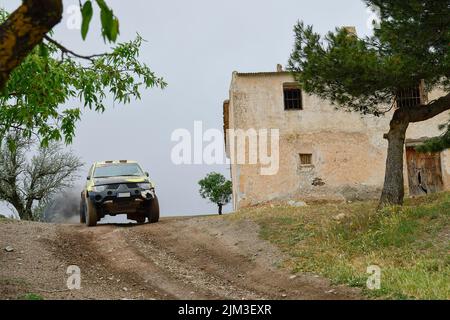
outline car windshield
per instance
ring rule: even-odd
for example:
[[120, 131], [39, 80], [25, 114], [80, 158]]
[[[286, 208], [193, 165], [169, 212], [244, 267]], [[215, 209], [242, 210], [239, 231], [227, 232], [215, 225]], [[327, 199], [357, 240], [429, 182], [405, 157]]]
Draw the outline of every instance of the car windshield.
[[106, 164], [96, 167], [94, 174], [94, 178], [110, 177], [123, 176], [143, 176], [143, 173], [141, 169], [138, 164], [134, 163], [123, 163], [119, 164]]

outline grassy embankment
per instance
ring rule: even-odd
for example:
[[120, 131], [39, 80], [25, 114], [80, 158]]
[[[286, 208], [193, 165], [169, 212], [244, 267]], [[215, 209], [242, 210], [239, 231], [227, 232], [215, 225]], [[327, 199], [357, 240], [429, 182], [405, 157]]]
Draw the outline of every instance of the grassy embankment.
[[[405, 206], [387, 208], [381, 212], [376, 212], [376, 202], [363, 202], [347, 204], [319, 204], [298, 208], [286, 206], [266, 206], [247, 209], [229, 217], [232, 219], [250, 219], [257, 222], [261, 227], [261, 236], [278, 246], [289, 258], [283, 263], [294, 272], [310, 272], [327, 277], [333, 282], [362, 288], [364, 293], [373, 298], [377, 297], [395, 299], [450, 299], [450, 193], [442, 193], [426, 197], [406, 200]], [[369, 275], [366, 273], [368, 265], [378, 265], [381, 269], [381, 289], [373, 291], [366, 290], [366, 282]]]

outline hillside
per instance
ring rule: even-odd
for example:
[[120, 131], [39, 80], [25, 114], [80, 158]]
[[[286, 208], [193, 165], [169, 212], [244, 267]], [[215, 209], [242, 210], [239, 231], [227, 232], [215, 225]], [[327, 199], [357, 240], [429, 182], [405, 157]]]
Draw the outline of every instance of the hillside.
[[[283, 266], [295, 272], [313, 272], [330, 279], [335, 283], [362, 288], [367, 296], [397, 299], [450, 299], [450, 193], [442, 193], [420, 198], [407, 199], [404, 208], [396, 207], [388, 208], [376, 214], [376, 202], [364, 202], [344, 204], [324, 204], [298, 208], [280, 205], [263, 206], [244, 210], [228, 218], [235, 220], [253, 220], [261, 226], [260, 236], [279, 247], [289, 258], [284, 261]], [[367, 270], [368, 265], [378, 265], [381, 269], [381, 289], [373, 291], [366, 290]]]

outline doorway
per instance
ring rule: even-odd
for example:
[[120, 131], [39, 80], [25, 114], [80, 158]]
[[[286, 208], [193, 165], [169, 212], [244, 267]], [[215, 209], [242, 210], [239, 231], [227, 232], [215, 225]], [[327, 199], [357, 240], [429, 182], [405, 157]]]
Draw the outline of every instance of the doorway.
[[443, 190], [443, 183], [441, 165], [441, 157], [440, 153], [420, 153], [416, 151], [414, 147], [406, 147], [406, 156], [408, 173], [409, 189], [410, 195], [414, 196], [438, 192]]

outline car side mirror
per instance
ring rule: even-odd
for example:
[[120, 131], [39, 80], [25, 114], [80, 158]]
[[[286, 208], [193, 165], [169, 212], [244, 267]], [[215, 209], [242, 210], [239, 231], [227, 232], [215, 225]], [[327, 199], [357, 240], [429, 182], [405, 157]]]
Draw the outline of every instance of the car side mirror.
[[149, 177], [149, 173], [147, 172], [145, 172], [145, 174], [148, 178]]

